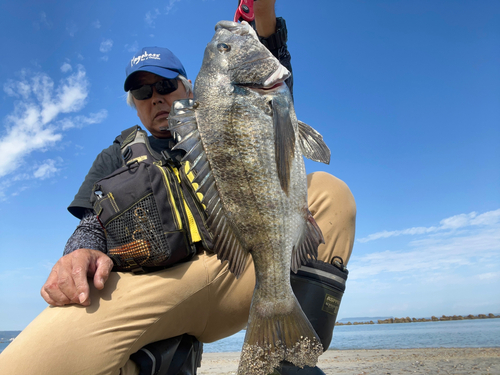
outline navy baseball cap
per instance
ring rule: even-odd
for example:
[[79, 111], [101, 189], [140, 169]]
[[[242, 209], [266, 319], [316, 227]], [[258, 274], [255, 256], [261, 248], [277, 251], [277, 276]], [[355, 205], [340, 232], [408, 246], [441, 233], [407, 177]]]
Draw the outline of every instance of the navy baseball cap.
[[127, 77], [124, 84], [124, 90], [128, 92], [131, 88], [131, 75], [136, 72], [141, 71], [150, 72], [165, 78], [171, 79], [175, 78], [180, 74], [187, 78], [186, 72], [180, 60], [167, 48], [155, 47], [145, 47], [140, 51], [131, 59], [126, 68], [126, 75]]

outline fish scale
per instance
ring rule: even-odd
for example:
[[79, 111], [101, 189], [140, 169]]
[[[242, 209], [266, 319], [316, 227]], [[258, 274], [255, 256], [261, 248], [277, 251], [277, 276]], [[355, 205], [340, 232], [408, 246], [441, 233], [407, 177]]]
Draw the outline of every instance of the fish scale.
[[169, 128], [178, 142], [173, 149], [184, 149], [187, 153], [182, 162], [189, 164], [198, 186], [198, 195], [206, 209], [207, 222], [215, 244], [213, 250], [221, 261], [228, 261], [229, 268], [238, 277], [242, 272], [249, 253], [252, 257], [255, 267], [256, 281], [238, 375], [267, 375], [283, 361], [289, 361], [298, 366], [314, 366], [322, 350], [318, 337], [297, 302], [290, 284], [290, 269], [295, 272], [308, 259], [316, 257], [318, 245], [323, 242], [322, 234], [308, 209], [307, 200], [307, 183], [303, 156], [319, 161], [329, 162], [330, 153], [320, 134], [306, 124], [297, 120], [290, 92], [283, 82], [290, 74], [259, 41], [253, 29], [244, 22], [240, 24], [227, 21], [217, 23], [215, 35], [206, 48], [203, 63], [194, 86], [194, 100], [175, 101], [170, 115]]

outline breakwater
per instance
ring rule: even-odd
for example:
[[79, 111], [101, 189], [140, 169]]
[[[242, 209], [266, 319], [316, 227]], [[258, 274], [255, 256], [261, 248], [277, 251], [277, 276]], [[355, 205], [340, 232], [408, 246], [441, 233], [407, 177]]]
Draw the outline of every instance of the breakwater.
[[470, 314], [465, 316], [459, 315], [448, 316], [444, 315], [440, 317], [433, 316], [430, 318], [412, 318], [408, 317], [398, 318], [389, 318], [381, 320], [379, 319], [376, 323], [371, 320], [366, 322], [349, 322], [345, 323], [341, 322], [336, 322], [335, 326], [352, 325], [375, 324], [382, 324], [405, 323], [420, 322], [443, 321], [464, 320], [485, 319], [489, 319], [500, 318], [500, 315], [490, 314], [482, 314], [474, 315]]

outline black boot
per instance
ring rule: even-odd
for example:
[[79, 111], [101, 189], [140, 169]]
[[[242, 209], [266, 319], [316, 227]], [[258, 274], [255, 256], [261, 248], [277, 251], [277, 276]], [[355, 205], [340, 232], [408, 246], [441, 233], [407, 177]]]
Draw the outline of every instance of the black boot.
[[[335, 257], [331, 264], [316, 260], [312, 260], [307, 264], [299, 269], [297, 274], [291, 273], [291, 284], [294, 292], [305, 314], [308, 318], [319, 337], [325, 352], [328, 348], [331, 341], [338, 311], [345, 288], [348, 272], [344, 265], [341, 258]], [[288, 375], [320, 375], [325, 373], [317, 367], [309, 367], [307, 366], [302, 369], [287, 362], [283, 362], [280, 369], [276, 370], [275, 374]]]
[[129, 357], [140, 367], [140, 375], [195, 375], [198, 367], [200, 367], [203, 348], [203, 344], [193, 336], [185, 334], [183, 335], [160, 341], [149, 344], [144, 347]]

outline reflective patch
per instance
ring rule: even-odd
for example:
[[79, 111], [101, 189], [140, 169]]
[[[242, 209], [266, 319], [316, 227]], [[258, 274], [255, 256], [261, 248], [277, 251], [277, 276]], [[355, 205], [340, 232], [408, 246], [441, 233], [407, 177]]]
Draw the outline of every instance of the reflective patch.
[[147, 159], [147, 155], [142, 155], [144, 156], [140, 156], [131, 160], [127, 162], [127, 166], [128, 165], [135, 162], [141, 162]]
[[202, 203], [203, 201], [203, 194], [199, 192], [196, 192], [197, 191], [199, 186], [198, 184], [193, 182], [193, 181], [195, 177], [193, 171], [189, 172], [190, 168], [190, 164], [189, 161], [186, 161], [184, 166], [184, 170], [187, 176], [193, 187], [197, 197], [199, 201], [202, 205], [205, 210], [206, 210], [206, 206]]
[[337, 298], [329, 294], [326, 294], [322, 308], [322, 311], [324, 311], [334, 316], [336, 316], [338, 312], [340, 304], [340, 299]]

